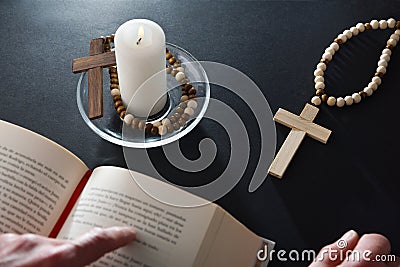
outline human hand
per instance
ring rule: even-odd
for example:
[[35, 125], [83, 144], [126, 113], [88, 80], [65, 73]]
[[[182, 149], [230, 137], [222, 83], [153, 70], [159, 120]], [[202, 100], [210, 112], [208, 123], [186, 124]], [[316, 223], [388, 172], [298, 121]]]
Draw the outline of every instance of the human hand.
[[[342, 236], [339, 240], [332, 244], [326, 246], [322, 248], [315, 260], [311, 263], [309, 267], [332, 267], [336, 266], [345, 267], [349, 266], [356, 267], [400, 267], [400, 258], [393, 255], [389, 255], [391, 250], [391, 246], [389, 240], [384, 236], [377, 234], [366, 234], [360, 237], [355, 231], [351, 230]], [[335, 259], [329, 256], [329, 251], [337, 251]], [[340, 253], [345, 256], [341, 257], [340, 258]], [[386, 261], [381, 261], [386, 258]], [[356, 257], [358, 253], [359, 258]], [[391, 257], [389, 262], [389, 256]]]
[[126, 227], [113, 227], [104, 229], [96, 228], [83, 235], [76, 240], [61, 240], [48, 238], [32, 234], [25, 234], [21, 235], [13, 234], [0, 234], [0, 267], [8, 266], [29, 267], [34, 267], [38, 266], [43, 267], [71, 267], [69, 266], [79, 267], [84, 266], [98, 259], [106, 253], [128, 244], [136, 238], [136, 233], [132, 228]]

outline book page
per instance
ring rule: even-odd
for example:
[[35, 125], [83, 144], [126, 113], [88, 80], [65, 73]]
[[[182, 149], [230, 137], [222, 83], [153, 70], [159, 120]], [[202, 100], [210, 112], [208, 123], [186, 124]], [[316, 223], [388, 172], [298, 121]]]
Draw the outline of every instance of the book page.
[[[220, 224], [212, 224], [209, 230], [217, 232], [213, 236], [212, 243], [207, 246], [202, 248], [207, 255], [197, 259], [196, 266], [255, 266], [257, 262], [257, 253], [262, 247], [265, 241], [265, 240], [254, 233], [247, 228], [220, 207], [218, 207], [219, 211], [218, 213], [221, 214]], [[211, 229], [213, 228], [218, 228], [215, 230]]]
[[0, 233], [12, 232], [17, 233], [33, 233], [48, 236], [60, 215], [75, 188], [88, 169], [83, 162], [67, 150], [46, 138], [28, 130], [7, 122], [0, 120]]
[[[194, 208], [179, 208], [159, 202], [142, 191], [130, 174], [129, 170], [113, 167], [98, 167], [94, 171], [72, 212], [60, 232], [57, 238], [66, 239], [74, 239], [94, 227], [131, 226], [137, 231], [137, 240], [125, 247], [106, 255], [90, 266], [174, 266], [192, 266], [210, 222], [216, 210], [216, 204], [210, 204]], [[134, 174], [148, 180], [152, 187], [164, 192], [169, 190], [179, 197], [186, 198], [197, 198], [197, 197], [181, 190], [139, 173]]]

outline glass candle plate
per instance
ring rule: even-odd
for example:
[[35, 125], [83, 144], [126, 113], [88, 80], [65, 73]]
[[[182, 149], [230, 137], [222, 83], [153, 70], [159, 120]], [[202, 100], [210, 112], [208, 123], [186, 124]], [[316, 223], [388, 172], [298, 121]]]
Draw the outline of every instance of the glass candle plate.
[[[139, 148], [147, 148], [160, 146], [175, 141], [189, 133], [200, 121], [206, 111], [209, 102], [210, 94], [210, 85], [205, 71], [201, 64], [189, 53], [183, 49], [173, 44], [166, 43], [166, 46], [173, 55], [181, 64], [190, 83], [196, 88], [197, 101], [198, 105], [195, 113], [181, 128], [163, 136], [157, 135], [143, 134], [143, 130], [138, 134], [139, 130], [135, 130], [128, 126], [121, 120], [114, 107], [113, 99], [110, 94], [110, 78], [108, 72], [108, 68], [104, 68], [103, 72], [103, 117], [91, 121], [88, 116], [88, 88], [87, 73], [83, 72], [79, 79], [77, 87], [77, 102], [80, 113], [86, 124], [98, 135], [102, 138], [112, 143], [126, 147]], [[154, 122], [170, 116], [175, 113], [175, 107], [179, 105], [182, 92], [180, 84], [171, 75], [167, 74], [168, 100], [166, 106], [162, 112], [152, 119], [147, 122]]]

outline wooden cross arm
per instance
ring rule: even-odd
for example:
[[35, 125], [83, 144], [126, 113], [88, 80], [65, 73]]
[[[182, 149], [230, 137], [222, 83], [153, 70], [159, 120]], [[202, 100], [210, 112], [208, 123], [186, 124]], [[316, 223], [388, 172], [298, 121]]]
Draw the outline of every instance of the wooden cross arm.
[[74, 59], [72, 62], [72, 72], [74, 73], [78, 73], [82, 72], [98, 67], [106, 67], [115, 66], [116, 64], [115, 51], [110, 51], [112, 52], [107, 52], [95, 55]]
[[309, 120], [303, 118], [283, 109], [279, 108], [277, 112], [274, 117], [274, 121], [278, 122], [288, 127], [300, 130], [304, 132], [309, 136], [325, 144], [327, 141], [332, 131], [321, 126], [316, 124]]

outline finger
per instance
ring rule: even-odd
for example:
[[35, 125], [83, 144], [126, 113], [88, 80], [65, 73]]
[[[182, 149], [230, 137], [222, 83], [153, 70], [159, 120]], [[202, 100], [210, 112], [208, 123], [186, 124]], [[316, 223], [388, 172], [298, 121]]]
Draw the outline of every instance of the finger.
[[333, 243], [322, 248], [318, 255], [310, 265], [309, 267], [332, 267], [336, 266], [341, 263], [345, 259], [346, 251], [353, 249], [356, 245], [359, 239], [358, 234], [354, 230], [350, 230], [343, 235], [340, 239]]
[[341, 266], [353, 266], [362, 267], [366, 266], [371, 267], [380, 267], [387, 266], [385, 262], [379, 261], [375, 261], [382, 255], [388, 255], [391, 250], [391, 246], [389, 240], [385, 236], [378, 234], [366, 234], [361, 237], [353, 251], [353, 253], [345, 260]]
[[133, 241], [136, 237], [136, 232], [132, 228], [128, 227], [113, 227], [104, 229], [96, 228], [80, 237], [78, 240], [74, 241], [75, 246], [74, 247], [75, 251], [73, 259], [80, 261], [72, 266], [82, 266], [90, 263], [96, 260], [105, 254], [116, 249], [126, 245]]

